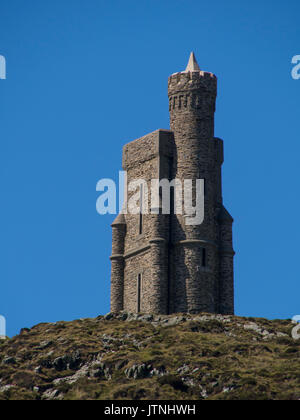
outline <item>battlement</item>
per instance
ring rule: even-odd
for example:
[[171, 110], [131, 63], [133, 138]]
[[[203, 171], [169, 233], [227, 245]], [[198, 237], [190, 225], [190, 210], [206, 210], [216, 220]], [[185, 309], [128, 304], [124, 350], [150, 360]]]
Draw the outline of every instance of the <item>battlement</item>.
[[195, 72], [187, 72], [177, 73], [170, 76], [168, 81], [169, 107], [169, 112], [178, 111], [183, 111], [187, 109], [197, 110], [201, 113], [203, 117], [212, 115], [215, 111], [215, 102], [217, 94], [217, 79], [215, 75], [211, 73], [200, 71]]
[[213, 73], [201, 71], [196, 71], [190, 72], [182, 72], [176, 73], [170, 76], [168, 80], [168, 87], [169, 97], [180, 92], [195, 90], [199, 90], [200, 89], [210, 93], [216, 96], [217, 94], [217, 77]]

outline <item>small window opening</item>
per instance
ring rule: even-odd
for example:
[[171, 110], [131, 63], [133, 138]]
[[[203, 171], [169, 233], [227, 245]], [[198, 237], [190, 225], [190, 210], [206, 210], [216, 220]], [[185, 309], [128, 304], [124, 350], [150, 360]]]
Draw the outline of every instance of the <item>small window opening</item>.
[[205, 267], [207, 266], [207, 253], [205, 248], [203, 248], [202, 251], [202, 266]]
[[140, 274], [138, 274], [137, 283], [137, 312], [140, 313], [141, 311], [141, 297], [142, 281], [142, 275]]
[[140, 190], [140, 205], [139, 222], [139, 234], [141, 235], [143, 232], [143, 186], [141, 183]]

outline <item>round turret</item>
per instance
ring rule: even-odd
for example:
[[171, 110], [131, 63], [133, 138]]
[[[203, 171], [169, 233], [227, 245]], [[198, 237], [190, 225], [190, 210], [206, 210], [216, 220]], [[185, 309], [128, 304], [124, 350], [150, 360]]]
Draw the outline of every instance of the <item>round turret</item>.
[[[175, 146], [175, 153], [173, 167], [173, 179], [180, 179], [183, 185], [185, 180], [192, 180], [195, 198], [195, 188], [197, 179], [203, 179], [205, 192], [204, 203], [204, 220], [202, 224], [188, 225], [186, 215], [175, 214], [172, 218], [172, 241], [175, 245], [172, 251], [172, 259], [179, 262], [173, 269], [172, 278], [176, 279], [175, 296], [174, 300], [175, 304], [174, 311], [182, 311], [197, 312], [201, 311], [214, 312], [216, 308], [217, 296], [216, 297], [217, 284], [218, 250], [216, 244], [218, 236], [218, 228], [215, 219], [216, 184], [217, 172], [220, 165], [216, 163], [217, 150], [214, 138], [214, 119], [217, 90], [217, 77], [212, 73], [201, 71], [193, 53], [192, 53], [186, 70], [172, 75], [168, 78], [168, 87], [170, 118], [170, 127], [174, 134]], [[186, 293], [186, 303], [179, 297]], [[193, 206], [197, 205], [194, 198]]]
[[124, 214], [120, 213], [112, 224], [112, 254], [110, 258], [112, 266], [111, 273], [111, 312], [119, 312], [123, 310], [124, 290], [124, 246], [126, 231], [126, 223], [125, 219]]

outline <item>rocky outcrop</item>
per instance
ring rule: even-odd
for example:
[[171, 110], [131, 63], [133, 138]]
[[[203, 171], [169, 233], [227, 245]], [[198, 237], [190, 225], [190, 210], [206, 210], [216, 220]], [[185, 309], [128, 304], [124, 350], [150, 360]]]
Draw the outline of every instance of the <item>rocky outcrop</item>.
[[20, 335], [0, 343], [0, 399], [60, 400], [65, 399], [194, 399], [300, 399], [299, 377], [300, 373], [299, 361], [300, 351], [299, 342], [290, 336], [294, 325], [291, 321], [276, 321], [209, 314], [180, 314], [165, 316], [121, 312], [108, 314], [97, 318], [37, 325], [31, 329], [23, 329]]

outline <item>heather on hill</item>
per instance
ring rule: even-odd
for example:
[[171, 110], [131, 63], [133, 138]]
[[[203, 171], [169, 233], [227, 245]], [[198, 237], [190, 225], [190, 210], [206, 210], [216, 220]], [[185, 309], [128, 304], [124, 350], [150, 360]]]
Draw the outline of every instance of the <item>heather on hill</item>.
[[122, 313], [117, 315], [111, 314], [93, 319], [83, 319], [74, 321], [40, 324], [30, 329], [23, 329], [17, 337], [0, 341], [0, 400], [28, 399], [37, 400], [95, 400], [99, 399], [166, 400], [255, 400], [260, 399], [283, 400], [300, 400], [300, 343], [291, 337], [292, 324], [290, 320], [269, 321], [265, 319], [247, 318], [206, 314], [161, 316]]

